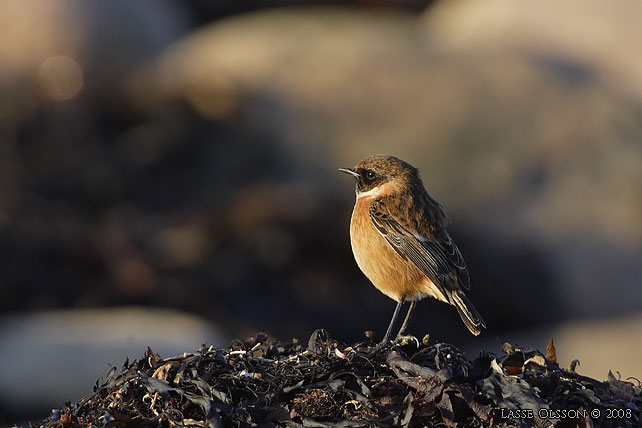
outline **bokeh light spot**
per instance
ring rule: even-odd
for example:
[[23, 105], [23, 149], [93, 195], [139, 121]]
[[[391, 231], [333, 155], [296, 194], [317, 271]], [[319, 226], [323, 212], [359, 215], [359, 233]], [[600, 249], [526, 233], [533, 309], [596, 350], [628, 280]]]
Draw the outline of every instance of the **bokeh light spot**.
[[38, 71], [38, 80], [45, 95], [49, 98], [60, 101], [68, 100], [76, 96], [80, 91], [83, 85], [83, 76], [82, 69], [78, 63], [71, 58], [66, 56], [50, 56], [41, 65]]

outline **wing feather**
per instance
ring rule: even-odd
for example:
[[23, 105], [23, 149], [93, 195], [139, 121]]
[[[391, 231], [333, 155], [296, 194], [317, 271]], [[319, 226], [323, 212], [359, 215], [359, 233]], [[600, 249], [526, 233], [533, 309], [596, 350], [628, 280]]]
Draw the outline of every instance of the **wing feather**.
[[412, 231], [395, 218], [386, 207], [384, 201], [380, 199], [370, 205], [370, 216], [376, 228], [397, 253], [402, 257], [409, 260], [440, 289], [443, 294], [450, 300], [453, 291], [470, 288], [469, 277], [464, 260], [458, 248], [445, 229], [429, 237]]

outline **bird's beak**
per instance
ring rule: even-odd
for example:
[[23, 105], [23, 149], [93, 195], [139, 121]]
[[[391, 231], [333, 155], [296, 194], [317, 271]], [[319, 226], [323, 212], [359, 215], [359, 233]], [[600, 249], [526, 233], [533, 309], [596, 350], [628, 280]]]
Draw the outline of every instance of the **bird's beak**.
[[349, 174], [355, 177], [359, 177], [359, 173], [358, 175], [353, 168], [338, 168], [339, 171]]

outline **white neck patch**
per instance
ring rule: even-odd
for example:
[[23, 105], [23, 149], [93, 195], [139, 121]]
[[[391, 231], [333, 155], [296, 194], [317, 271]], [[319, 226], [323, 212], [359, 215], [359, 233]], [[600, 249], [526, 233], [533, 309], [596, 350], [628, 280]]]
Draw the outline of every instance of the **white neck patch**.
[[357, 192], [357, 196], [356, 194], [357, 199], [359, 199], [365, 197], [376, 197], [380, 195], [383, 191], [383, 189], [379, 186], [377, 186], [372, 189], [368, 191], [364, 192]]

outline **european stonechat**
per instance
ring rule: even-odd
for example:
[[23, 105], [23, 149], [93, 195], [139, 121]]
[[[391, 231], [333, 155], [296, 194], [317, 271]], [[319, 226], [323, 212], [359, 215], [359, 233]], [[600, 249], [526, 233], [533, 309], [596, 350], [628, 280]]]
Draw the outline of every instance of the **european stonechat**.
[[430, 296], [454, 306], [471, 334], [478, 335], [485, 323], [463, 291], [470, 289], [470, 280], [463, 257], [446, 229], [449, 222], [443, 209], [426, 191], [417, 168], [393, 156], [381, 155], [367, 158], [358, 163], [355, 168], [339, 168], [356, 179], [356, 202], [352, 214], [350, 228], [351, 246], [358, 266], [377, 289], [398, 303], [382, 343], [387, 343], [404, 301], [411, 301], [410, 307], [397, 336], [401, 336], [404, 332], [417, 301], [425, 297]]

